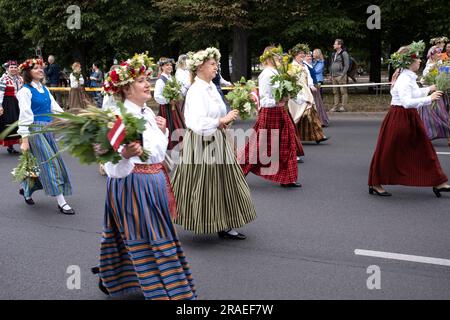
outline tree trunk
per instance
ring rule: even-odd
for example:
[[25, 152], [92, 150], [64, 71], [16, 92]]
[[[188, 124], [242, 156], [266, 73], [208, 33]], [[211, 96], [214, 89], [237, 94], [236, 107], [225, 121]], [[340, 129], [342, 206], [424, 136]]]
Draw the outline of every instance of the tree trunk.
[[221, 61], [220, 59], [221, 67], [221, 74], [224, 79], [228, 81], [231, 79], [229, 67], [229, 47], [228, 43], [230, 43], [226, 40], [221, 40], [219, 44], [221, 55]]
[[[369, 40], [371, 45], [370, 52], [370, 82], [381, 83], [381, 65], [382, 47], [381, 34], [381, 30], [375, 30], [377, 29], [369, 31]], [[375, 93], [375, 87], [369, 87], [369, 93]]]
[[232, 82], [239, 81], [242, 76], [248, 78], [248, 31], [240, 27], [235, 26], [233, 29], [233, 43], [232, 66], [232, 71], [231, 78]]

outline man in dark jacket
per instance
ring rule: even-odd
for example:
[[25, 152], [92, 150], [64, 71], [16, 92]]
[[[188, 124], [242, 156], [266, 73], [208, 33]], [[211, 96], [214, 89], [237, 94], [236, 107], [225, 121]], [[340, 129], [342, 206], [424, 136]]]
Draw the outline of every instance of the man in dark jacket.
[[46, 76], [48, 80], [48, 86], [51, 87], [57, 87], [59, 83], [60, 73], [60, 69], [59, 65], [55, 63], [55, 59], [53, 55], [48, 56], [48, 64], [46, 68], [44, 70]]
[[[349, 55], [344, 48], [344, 42], [340, 39], [336, 39], [334, 45], [334, 49], [336, 52], [332, 55], [332, 59], [330, 67], [330, 71], [333, 85], [347, 85], [347, 73], [349, 69], [350, 61]], [[340, 87], [333, 88], [334, 102], [334, 107], [329, 111], [334, 112], [344, 112], [348, 101], [348, 95], [346, 87]]]

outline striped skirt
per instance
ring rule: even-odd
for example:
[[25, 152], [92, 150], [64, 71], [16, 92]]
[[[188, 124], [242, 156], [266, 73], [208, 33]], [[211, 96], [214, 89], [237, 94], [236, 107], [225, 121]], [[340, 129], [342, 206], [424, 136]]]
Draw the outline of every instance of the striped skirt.
[[[28, 138], [31, 152], [37, 159], [40, 172], [39, 178], [46, 195], [51, 196], [56, 196], [61, 195], [67, 196], [72, 194], [72, 188], [68, 171], [66, 168], [64, 161], [60, 155], [55, 156], [59, 151], [57, 144], [54, 137], [53, 133], [41, 133], [39, 134], [31, 134]], [[48, 122], [33, 122], [39, 128], [48, 125]], [[26, 186], [22, 186], [26, 193], [30, 189]], [[34, 131], [33, 127], [30, 127], [30, 133]], [[24, 194], [28, 197], [32, 195], [30, 194]]]
[[214, 233], [232, 228], [239, 228], [252, 221], [257, 217], [252, 201], [249, 188], [232, 148], [223, 131], [217, 130], [212, 136], [206, 137], [196, 134], [189, 129], [184, 138], [184, 144], [179, 164], [175, 170], [172, 180], [172, 184], [177, 205], [178, 218], [174, 221], [185, 229], [200, 234]]
[[319, 118], [321, 122], [321, 123], [324, 127], [328, 127], [329, 125], [329, 119], [323, 101], [321, 94], [320, 89], [316, 90], [318, 91], [312, 92], [314, 97], [315, 104]]
[[431, 140], [445, 138], [450, 138], [449, 106], [449, 97], [445, 95], [439, 99], [434, 106], [425, 106], [418, 109], [419, 113], [424, 125], [427, 135]]
[[169, 104], [165, 105], [160, 105], [159, 109], [159, 113], [158, 115], [166, 119], [167, 123], [166, 125], [169, 130], [169, 141], [168, 150], [172, 150], [177, 144], [183, 140], [183, 138], [176, 139], [176, 137], [172, 137], [173, 132], [178, 129], [186, 129], [183, 113], [180, 111], [183, 107], [183, 103], [179, 103], [173, 106]]
[[322, 128], [322, 124], [319, 118], [317, 111], [312, 107], [305, 111], [296, 126], [296, 133], [299, 137], [301, 141], [318, 141], [324, 138], [325, 136]]
[[406, 109], [400, 106], [392, 106], [381, 126], [375, 153], [370, 168], [368, 186], [381, 185], [397, 185], [430, 187], [440, 185], [448, 180], [441, 167], [438, 157], [434, 148], [427, 136], [422, 122], [416, 109]]
[[[250, 174], [250, 172], [263, 178], [277, 183], [284, 184], [293, 183], [297, 181], [298, 173], [297, 157], [299, 148], [303, 151], [300, 140], [296, 134], [294, 122], [289, 112], [282, 106], [268, 108], [261, 108], [256, 124], [253, 128], [254, 132], [250, 138], [244, 149], [238, 156], [244, 175]], [[263, 162], [261, 158], [263, 156], [272, 157], [268, 164]]]
[[108, 178], [105, 210], [104, 227], [101, 242], [100, 269], [100, 279], [112, 297], [135, 291], [142, 292], [146, 300], [191, 300], [196, 298], [196, 292], [189, 266], [171, 220], [167, 193], [166, 178], [162, 170], [155, 174], [141, 173], [133, 173], [122, 179]]

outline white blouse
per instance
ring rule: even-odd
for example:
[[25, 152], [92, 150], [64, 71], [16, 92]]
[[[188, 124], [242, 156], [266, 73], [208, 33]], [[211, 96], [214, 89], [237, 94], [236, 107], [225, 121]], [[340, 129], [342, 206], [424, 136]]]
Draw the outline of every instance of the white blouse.
[[79, 80], [77, 80], [75, 76], [74, 76], [72, 72], [70, 75], [70, 84], [71, 88], [78, 88], [80, 86], [84, 85], [84, 79], [82, 75], [81, 74]]
[[[165, 105], [169, 103], [165, 97], [164, 99], [163, 92], [165, 85], [164, 81], [162, 79], [158, 79], [156, 82], [155, 86], [154, 97], [157, 103], [161, 105]], [[163, 73], [162, 72], [161, 76], [167, 79], [171, 79], [171, 76]]]
[[190, 80], [191, 76], [189, 70], [186, 70], [179, 68], [176, 71], [175, 76], [178, 82], [179, 81], [182, 85], [182, 93], [184, 97], [186, 96], [187, 92], [191, 85], [191, 81]]
[[405, 108], [418, 108], [430, 105], [432, 101], [430, 96], [428, 96], [430, 89], [429, 87], [425, 88], [419, 88], [417, 81], [417, 75], [409, 69], [404, 69], [400, 74], [391, 90], [392, 99], [391, 101], [391, 105], [397, 105], [402, 106]]
[[196, 77], [186, 96], [184, 116], [185, 116], [186, 127], [198, 134], [205, 135], [210, 135], [214, 133], [219, 126], [219, 119], [223, 117], [227, 114], [226, 106], [221, 97], [215, 85], [211, 82], [208, 83], [200, 78]]
[[[143, 108], [126, 99], [124, 103], [126, 111], [139, 118], [143, 118], [147, 121], [146, 128], [143, 134], [143, 148], [150, 153], [149, 159], [144, 163], [151, 164], [157, 164], [164, 161], [168, 143], [168, 132], [167, 128], [165, 135], [156, 124], [156, 117], [153, 111], [146, 106]], [[127, 159], [123, 158], [116, 164], [109, 162], [105, 164], [105, 171], [108, 176], [112, 178], [124, 178], [130, 174], [131, 174], [134, 168], [134, 164], [141, 164], [143, 163], [138, 156]], [[122, 150], [123, 146], [117, 151], [119, 152]]]
[[[33, 124], [34, 120], [34, 115], [31, 106], [32, 94], [31, 90], [24, 86], [17, 92], [17, 97], [20, 111], [18, 124], [19, 126], [17, 133], [22, 136], [22, 138], [29, 136], [29, 126]], [[51, 113], [59, 113], [64, 111], [55, 100], [53, 96], [49, 90], [49, 94], [51, 101]], [[36, 89], [41, 93], [44, 93], [44, 89], [43, 85], [39, 82], [31, 81], [31, 86]]]
[[271, 82], [272, 77], [278, 74], [278, 72], [275, 68], [271, 67], [265, 67], [261, 73], [258, 78], [259, 89], [260, 103], [260, 108], [267, 108], [276, 107], [277, 104], [273, 94], [273, 88]]

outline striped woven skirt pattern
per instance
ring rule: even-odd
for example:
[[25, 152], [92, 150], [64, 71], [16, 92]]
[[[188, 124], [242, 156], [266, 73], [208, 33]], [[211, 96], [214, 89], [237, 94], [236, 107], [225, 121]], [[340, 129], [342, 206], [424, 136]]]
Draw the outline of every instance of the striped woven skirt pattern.
[[104, 227], [101, 242], [100, 267], [100, 277], [111, 296], [118, 296], [135, 291], [142, 292], [146, 300], [192, 300], [196, 298], [196, 292], [189, 266], [170, 217], [165, 174], [161, 171], [154, 174], [133, 173], [122, 179], [108, 178], [105, 211]]
[[183, 140], [182, 136], [178, 139], [172, 139], [172, 135], [175, 130], [180, 129], [186, 129], [183, 113], [179, 110], [181, 110], [183, 106], [182, 102], [177, 104], [173, 106], [169, 104], [165, 105], [160, 105], [159, 109], [159, 113], [158, 115], [166, 119], [167, 123], [167, 127], [169, 130], [169, 141], [168, 150], [172, 150], [177, 144]]
[[321, 94], [320, 89], [319, 89], [314, 92], [312, 92], [313, 94], [314, 100], [318, 115], [322, 125], [326, 127], [329, 126], [329, 118], [326, 111]]
[[449, 98], [447, 95], [443, 95], [433, 106], [425, 106], [418, 109], [419, 114], [423, 122], [427, 135], [431, 140], [438, 139], [446, 138], [450, 138], [449, 105]]
[[[68, 170], [66, 168], [64, 161], [60, 155], [55, 156], [59, 151], [57, 144], [54, 137], [53, 133], [41, 133], [37, 134], [31, 134], [28, 138], [31, 152], [37, 159], [40, 171], [39, 179], [47, 196], [56, 196], [62, 194], [66, 196], [73, 194]], [[33, 124], [37, 128], [44, 127], [49, 124], [46, 122], [38, 122], [38, 121]], [[32, 127], [29, 128], [31, 133], [36, 130]]]
[[[251, 172], [263, 178], [277, 183], [284, 184], [293, 183], [297, 181], [298, 173], [297, 156], [299, 148], [300, 139], [296, 136], [294, 121], [285, 107], [261, 108], [257, 121], [253, 128], [254, 132], [250, 138], [243, 151], [240, 152], [238, 158], [245, 176]], [[264, 164], [260, 157], [264, 154], [278, 159], [267, 164]], [[262, 134], [263, 130], [268, 135], [265, 139]], [[276, 135], [272, 137], [274, 131]]]
[[256, 218], [256, 212], [251, 197], [249, 188], [232, 148], [223, 131], [217, 129], [214, 134], [208, 137], [201, 136], [188, 129], [184, 139], [184, 144], [179, 164], [176, 168], [172, 180], [172, 184], [177, 204], [178, 216], [174, 223], [181, 225], [184, 229], [192, 231], [198, 234], [207, 234], [244, 226]]
[[322, 128], [322, 124], [319, 118], [317, 111], [312, 107], [305, 111], [299, 121], [296, 125], [296, 132], [299, 137], [302, 141], [318, 141], [324, 138], [325, 136]]
[[399, 185], [425, 187], [430, 187], [440, 185], [448, 180], [446, 176], [443, 172], [436, 152], [432, 144], [426, 134], [424, 126], [416, 109], [406, 109], [401, 106], [392, 106], [381, 126], [376, 149], [371, 163], [368, 182], [369, 186], [378, 185]]

